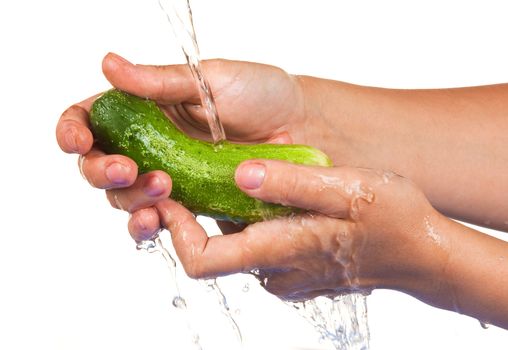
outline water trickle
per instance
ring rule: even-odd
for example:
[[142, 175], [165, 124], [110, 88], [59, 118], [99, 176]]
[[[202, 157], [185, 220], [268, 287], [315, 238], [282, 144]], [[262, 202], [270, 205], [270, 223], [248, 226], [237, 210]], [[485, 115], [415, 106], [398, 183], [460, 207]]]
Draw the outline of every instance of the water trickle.
[[124, 211], [124, 208], [119, 199], [117, 194], [116, 193], [113, 197], [113, 199], [117, 208], [123, 211]]
[[201, 104], [206, 116], [214, 144], [216, 145], [215, 150], [218, 151], [221, 147], [220, 143], [226, 140], [224, 129], [220, 121], [217, 111], [216, 106], [209, 83], [204, 73], [202, 68], [199, 49], [193, 23], [192, 13], [189, 0], [159, 0], [159, 4], [161, 8], [165, 13], [175, 36], [181, 47], [193, 76], [199, 92]]
[[232, 328], [234, 333], [235, 333], [236, 337], [240, 344], [243, 342], [242, 334], [238, 325], [233, 316], [224, 294], [217, 283], [216, 279], [208, 279], [203, 281], [209, 290], [210, 289], [215, 292], [221, 311], [228, 321]]
[[196, 350], [202, 350], [200, 342], [199, 334], [193, 329], [187, 309], [187, 304], [185, 299], [181, 296], [176, 276], [176, 262], [169, 252], [164, 246], [157, 232], [151, 239], [137, 242], [136, 249], [148, 252], [149, 253], [160, 253], [166, 261], [169, 271], [169, 280], [173, 295], [172, 303], [173, 307], [181, 313], [182, 320], [184, 319], [192, 339], [193, 348]]
[[392, 171], [384, 170], [375, 170], [375, 173], [380, 177], [383, 184], [388, 184], [397, 174]]
[[318, 178], [322, 184], [321, 190], [330, 189], [335, 189], [343, 192], [350, 200], [349, 216], [354, 220], [359, 220], [360, 203], [359, 205], [360, 199], [371, 204], [374, 200], [375, 196], [371, 188], [366, 188], [363, 184], [361, 180], [346, 181], [338, 177], [321, 175], [317, 175]]
[[429, 216], [425, 216], [424, 221], [425, 231], [427, 235], [435, 244], [440, 245], [441, 243], [441, 237], [432, 224]]

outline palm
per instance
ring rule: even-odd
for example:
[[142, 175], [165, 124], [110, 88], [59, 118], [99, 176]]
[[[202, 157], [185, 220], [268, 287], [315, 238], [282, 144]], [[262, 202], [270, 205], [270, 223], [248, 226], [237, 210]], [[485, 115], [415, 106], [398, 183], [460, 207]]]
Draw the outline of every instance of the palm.
[[[298, 131], [304, 115], [302, 94], [299, 86], [294, 78], [279, 68], [260, 64], [220, 60], [208, 61], [205, 66], [207, 77], [210, 81], [220, 119], [224, 127], [228, 139], [239, 142], [263, 142], [282, 132], [288, 132], [298, 143], [301, 138]], [[195, 137], [206, 138], [208, 129], [205, 113], [198, 100], [194, 91], [193, 96], [179, 104], [161, 103], [166, 112], [188, 133]]]

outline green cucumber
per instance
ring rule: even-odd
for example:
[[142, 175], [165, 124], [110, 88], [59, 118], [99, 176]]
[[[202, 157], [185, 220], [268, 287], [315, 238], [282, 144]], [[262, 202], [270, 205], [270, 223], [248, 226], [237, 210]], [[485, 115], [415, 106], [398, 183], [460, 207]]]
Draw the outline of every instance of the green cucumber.
[[91, 128], [99, 148], [109, 154], [121, 154], [129, 157], [137, 163], [141, 174], [155, 170], [163, 170], [171, 176], [173, 183], [171, 198], [180, 202], [194, 213], [218, 219], [242, 223], [251, 223], [288, 215], [296, 209], [264, 202], [247, 196], [236, 185], [234, 178], [236, 168], [243, 161], [250, 159], [273, 159], [308, 165], [331, 166], [331, 160], [322, 152], [310, 146], [270, 144], [242, 145], [224, 142], [218, 147], [211, 143], [191, 138], [180, 131], [161, 110], [154, 101], [137, 97], [115, 89], [105, 93], [94, 102], [90, 113]]

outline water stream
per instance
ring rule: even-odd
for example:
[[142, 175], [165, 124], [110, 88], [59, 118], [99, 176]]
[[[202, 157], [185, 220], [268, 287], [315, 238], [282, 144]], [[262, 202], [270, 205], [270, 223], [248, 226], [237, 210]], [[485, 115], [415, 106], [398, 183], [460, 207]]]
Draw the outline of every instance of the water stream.
[[[293, 308], [313, 325], [323, 339], [329, 340], [337, 350], [349, 349], [354, 350], [365, 350], [369, 348], [369, 330], [368, 326], [366, 296], [359, 293], [353, 293], [332, 299], [321, 297], [299, 303], [289, 303]], [[218, 144], [227, 138], [219, 118], [210, 85], [203, 72], [201, 64], [200, 54], [193, 23], [192, 13], [189, 0], [159, 0], [159, 5], [164, 12], [183, 51], [200, 95], [201, 103], [206, 115], [214, 144]], [[175, 308], [182, 311], [190, 329], [196, 349], [201, 349], [198, 333], [193, 332], [186, 311], [186, 300], [180, 295], [176, 278], [176, 266], [175, 262], [158, 237], [137, 246], [141, 249], [159, 251], [163, 255], [169, 266], [171, 275], [171, 283], [175, 291], [173, 302]], [[207, 280], [204, 284], [215, 292], [223, 314], [228, 319], [241, 345], [242, 339], [241, 332], [230, 311], [226, 298], [220, 289], [215, 280]]]
[[200, 54], [194, 27], [192, 13], [189, 0], [159, 0], [159, 5], [166, 15], [176, 38], [186, 58], [189, 67], [195, 80], [199, 93], [202, 106], [205, 112], [212, 137], [214, 143], [216, 144], [227, 139], [222, 125], [219, 118], [210, 85], [203, 72], [201, 63]]

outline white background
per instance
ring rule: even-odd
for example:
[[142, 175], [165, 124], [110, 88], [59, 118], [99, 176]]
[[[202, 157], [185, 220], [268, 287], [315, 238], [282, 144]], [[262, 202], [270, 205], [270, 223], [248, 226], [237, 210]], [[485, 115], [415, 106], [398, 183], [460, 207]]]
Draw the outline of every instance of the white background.
[[[160, 64], [183, 62], [183, 57], [155, 0], [9, 1], [0, 2], [1, 189], [0, 298], [0, 349], [186, 349], [187, 334], [171, 307], [165, 268], [160, 257], [137, 252], [126, 230], [127, 215], [110, 208], [101, 191], [91, 189], [80, 176], [76, 165], [77, 157], [63, 154], [56, 145], [54, 131], [58, 117], [65, 107], [109, 87], [100, 70], [101, 57], [109, 51], [115, 51], [135, 62]], [[203, 58], [219, 57], [262, 62], [277, 65], [292, 73], [308, 74], [361, 84], [407, 88], [431, 88], [508, 82], [507, 7], [504, 1], [428, 1], [333, 1], [317, 0], [295, 1], [259, 0], [253, 1], [193, 0], [195, 23]], [[508, 332], [494, 327], [484, 331], [476, 320], [433, 308], [402, 294], [389, 291], [376, 291], [368, 298], [373, 349], [508, 349]], [[241, 291], [248, 278], [244, 276], [233, 276], [219, 280], [242, 327], [248, 349], [328, 349], [330, 345], [317, 342], [312, 329], [287, 308], [250, 281], [250, 292]], [[233, 348], [229, 333], [211, 295], [199, 284], [187, 281], [185, 286], [189, 304], [195, 305], [197, 323], [208, 325], [202, 336], [212, 344], [209, 349]], [[484, 230], [504, 237], [508, 235]]]

